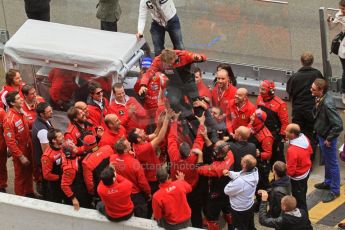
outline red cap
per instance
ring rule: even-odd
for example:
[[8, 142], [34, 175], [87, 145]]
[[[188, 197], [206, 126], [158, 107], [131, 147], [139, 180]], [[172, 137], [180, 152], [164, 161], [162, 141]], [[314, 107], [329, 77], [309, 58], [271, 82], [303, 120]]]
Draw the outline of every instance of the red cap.
[[83, 140], [83, 145], [86, 146], [91, 146], [95, 144], [96, 144], [97, 140], [96, 142], [96, 137], [92, 135], [86, 135]]

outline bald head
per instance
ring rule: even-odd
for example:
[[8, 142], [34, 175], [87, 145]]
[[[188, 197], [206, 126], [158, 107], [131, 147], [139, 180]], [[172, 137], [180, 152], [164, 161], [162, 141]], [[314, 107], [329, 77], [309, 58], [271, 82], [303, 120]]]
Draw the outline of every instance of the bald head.
[[248, 128], [244, 126], [241, 126], [235, 130], [235, 139], [238, 141], [247, 141], [249, 138], [251, 133], [249, 128]]
[[115, 131], [119, 129], [121, 122], [118, 117], [117, 115], [113, 114], [107, 114], [105, 117], [104, 121], [106, 125], [110, 130]]
[[254, 156], [253, 156], [249, 154], [248, 154], [244, 156], [241, 161], [242, 170], [247, 172], [251, 171], [256, 167], [257, 161]]
[[285, 134], [286, 132], [286, 137], [290, 140], [297, 138], [300, 134], [301, 133], [300, 126], [298, 124], [292, 123], [290, 124], [286, 127]]
[[82, 101], [78, 101], [76, 102], [75, 102], [74, 106], [77, 108], [82, 109], [82, 110], [86, 108], [87, 106], [88, 105], [84, 102]]
[[239, 94], [247, 96], [248, 94], [248, 90], [245, 88], [238, 88], [237, 92], [235, 93], [238, 94]]
[[74, 107], [81, 110], [85, 113], [86, 117], [89, 117], [88, 107], [86, 103], [82, 101], [77, 101], [76, 103], [75, 101]]
[[248, 99], [248, 93], [247, 89], [243, 88], [239, 88], [236, 92], [234, 99], [236, 106], [240, 107], [244, 105]]

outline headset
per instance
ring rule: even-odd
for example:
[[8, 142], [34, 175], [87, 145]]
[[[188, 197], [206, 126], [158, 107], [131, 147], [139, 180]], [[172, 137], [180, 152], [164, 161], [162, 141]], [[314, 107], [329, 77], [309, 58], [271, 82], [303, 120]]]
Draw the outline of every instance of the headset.
[[[226, 142], [222, 144], [217, 147], [213, 150], [213, 155], [214, 159], [219, 161], [224, 159], [226, 156], [226, 155], [230, 148], [230, 144], [227, 142]], [[228, 147], [225, 151], [224, 149], [227, 145]]]
[[275, 86], [273, 81], [268, 81], [269, 83], [269, 89], [268, 93], [271, 97], [272, 96], [275, 94]]

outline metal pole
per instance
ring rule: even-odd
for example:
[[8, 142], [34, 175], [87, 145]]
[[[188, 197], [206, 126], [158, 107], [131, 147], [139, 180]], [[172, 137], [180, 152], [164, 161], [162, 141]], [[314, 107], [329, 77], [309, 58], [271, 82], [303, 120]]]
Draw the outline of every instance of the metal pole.
[[332, 73], [332, 69], [330, 63], [329, 51], [328, 46], [328, 32], [327, 23], [325, 18], [326, 12], [325, 7], [320, 7], [319, 12], [320, 27], [321, 39], [322, 60], [323, 66], [323, 74], [326, 79], [328, 79], [329, 83], [331, 81]]
[[1, 0], [3, 12], [4, 14], [3, 13], [4, 17], [4, 21], [6, 30], [8, 30], [7, 25], [6, 17], [4, 4], [3, 0]]

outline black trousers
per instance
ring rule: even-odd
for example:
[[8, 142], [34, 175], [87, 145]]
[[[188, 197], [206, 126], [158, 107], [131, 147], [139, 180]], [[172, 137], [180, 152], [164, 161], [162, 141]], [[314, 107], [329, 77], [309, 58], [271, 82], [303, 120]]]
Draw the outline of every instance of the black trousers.
[[167, 230], [174, 230], [183, 229], [191, 226], [191, 224], [190, 219], [187, 220], [181, 223], [175, 224], [170, 224], [166, 222], [164, 218], [162, 218], [162, 219], [158, 221], [158, 225], [163, 228]]
[[130, 219], [132, 217], [133, 213], [133, 212], [125, 216], [117, 218], [110, 217], [106, 212], [104, 203], [101, 201], [100, 203], [99, 201], [96, 207], [97, 210], [105, 216], [106, 216], [108, 220], [114, 222], [118, 222]]
[[67, 198], [61, 189], [61, 180], [55, 181], [47, 181], [43, 180], [47, 185], [47, 189], [46, 200], [49, 201], [57, 203], [61, 203], [65, 202]]
[[[152, 197], [154, 193], [159, 189], [159, 185], [158, 181], [152, 182], [153, 181], [149, 181], [149, 184], [151, 188], [151, 191]], [[151, 219], [153, 212], [152, 206], [152, 202], [148, 202], [147, 207], [147, 219]]]
[[272, 167], [276, 161], [281, 161], [285, 163], [286, 162], [284, 152], [284, 142], [282, 142], [282, 137], [278, 134], [279, 135], [274, 135], [274, 141], [272, 147], [272, 156], [270, 160], [270, 161], [271, 169]]
[[[225, 195], [220, 195], [219, 197], [213, 198], [210, 195], [206, 205], [206, 215], [205, 215], [208, 221], [218, 221], [220, 216], [221, 211], [223, 214], [223, 215], [232, 213], [231, 212], [231, 209], [229, 201], [229, 197]], [[233, 229], [233, 225], [232, 224], [228, 224], [228, 230], [232, 230]]]
[[297, 207], [302, 209], [306, 211], [307, 214], [308, 212], [306, 197], [308, 185], [307, 184], [309, 178], [309, 174], [305, 179], [299, 180], [293, 180], [291, 177], [291, 189], [292, 195], [296, 198], [297, 202]]
[[50, 8], [49, 6], [46, 10], [42, 11], [26, 11], [26, 14], [29, 19], [32, 19], [44, 21], [50, 21]]
[[115, 21], [116, 22], [111, 22], [101, 21], [101, 30], [110, 31], [117, 32], [117, 22]]
[[189, 205], [191, 209], [191, 217], [192, 227], [201, 228], [202, 228], [202, 216], [201, 212], [203, 203], [202, 198], [201, 191], [201, 187], [198, 182], [196, 187], [188, 194], [187, 195], [187, 200]]
[[131, 195], [131, 199], [134, 205], [134, 216], [136, 217], [147, 218], [147, 203], [145, 198], [145, 194], [143, 193], [136, 193]]
[[256, 230], [254, 222], [254, 210], [252, 206], [249, 210], [243, 211], [237, 211], [233, 209], [231, 209], [232, 219], [233, 223], [232, 224], [234, 229], [239, 230]]
[[312, 114], [312, 111], [303, 111], [297, 110], [299, 111], [293, 111], [292, 116], [292, 123], [295, 123], [299, 125], [301, 129], [301, 132], [307, 136], [310, 141], [312, 149], [314, 154], [312, 154], [311, 158], [314, 159], [315, 157], [316, 146], [317, 146], [316, 136], [314, 132], [314, 118]]

